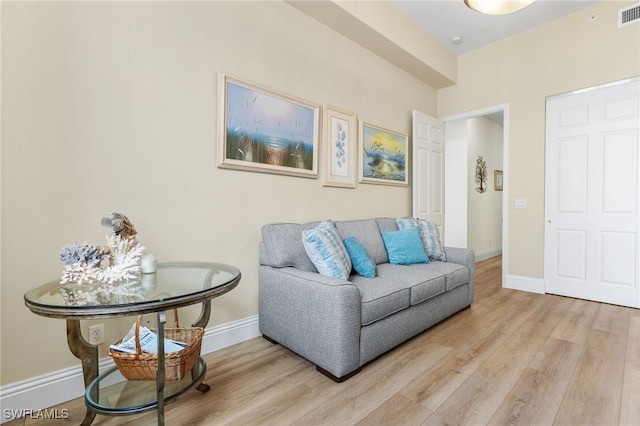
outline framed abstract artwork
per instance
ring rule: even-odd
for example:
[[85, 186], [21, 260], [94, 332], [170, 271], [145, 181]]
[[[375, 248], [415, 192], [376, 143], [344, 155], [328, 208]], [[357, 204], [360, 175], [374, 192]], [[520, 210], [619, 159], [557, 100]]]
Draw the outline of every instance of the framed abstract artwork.
[[360, 182], [367, 183], [390, 185], [407, 186], [408, 182], [407, 158], [408, 152], [408, 136], [404, 134], [371, 124], [360, 120]]
[[319, 105], [315, 104], [244, 81], [229, 76], [221, 73], [219, 77], [220, 110], [218, 167], [250, 171], [273, 173], [312, 178], [318, 178]]
[[324, 159], [323, 186], [329, 186], [351, 188], [355, 188], [356, 184], [356, 164], [355, 159], [357, 139], [356, 114], [352, 112], [330, 105], [324, 103], [323, 108], [324, 132], [324, 150], [325, 154]]

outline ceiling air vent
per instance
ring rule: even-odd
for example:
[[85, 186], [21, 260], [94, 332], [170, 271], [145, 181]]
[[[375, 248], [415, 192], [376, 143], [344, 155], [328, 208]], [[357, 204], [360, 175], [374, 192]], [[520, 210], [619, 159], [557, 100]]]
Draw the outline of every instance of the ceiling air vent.
[[635, 22], [640, 22], [640, 2], [632, 5], [618, 10], [618, 28], [620, 28], [631, 24]]

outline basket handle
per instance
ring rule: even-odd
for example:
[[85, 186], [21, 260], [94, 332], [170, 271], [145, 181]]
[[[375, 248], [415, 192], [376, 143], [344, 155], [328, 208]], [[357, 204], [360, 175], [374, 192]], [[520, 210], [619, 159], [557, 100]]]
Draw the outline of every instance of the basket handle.
[[[136, 320], [135, 333], [136, 355], [138, 358], [142, 353], [141, 349], [139, 332], [142, 319], [143, 315], [138, 315]], [[178, 309], [174, 307], [173, 311], [174, 315], [175, 327], [179, 329], [179, 324]]]

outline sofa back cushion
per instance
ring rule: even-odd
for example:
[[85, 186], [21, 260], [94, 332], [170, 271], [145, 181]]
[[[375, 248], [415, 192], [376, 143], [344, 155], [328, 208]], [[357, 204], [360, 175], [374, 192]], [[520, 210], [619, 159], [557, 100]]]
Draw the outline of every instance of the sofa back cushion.
[[[262, 227], [262, 242], [260, 256], [260, 262], [264, 265], [278, 268], [291, 267], [312, 272], [318, 272], [305, 250], [303, 243], [303, 231], [316, 227], [321, 222], [311, 222], [306, 224], [288, 223], [277, 223], [267, 224]], [[375, 264], [388, 263], [389, 259], [380, 230], [395, 231], [399, 229], [395, 218], [373, 218], [372, 219], [341, 221], [336, 221], [335, 225], [342, 240], [351, 237], [355, 237], [365, 249]]]
[[302, 235], [304, 230], [311, 229], [317, 226], [320, 222], [314, 222], [305, 224], [283, 223], [266, 224], [262, 228], [262, 238], [264, 246], [264, 252], [265, 256], [261, 256], [261, 262], [265, 265], [278, 268], [287, 267], [293, 267], [303, 270], [313, 272], [317, 272], [316, 268], [305, 251]]
[[376, 264], [388, 263], [388, 256], [380, 232], [376, 219], [367, 219], [363, 220], [337, 221], [335, 223], [340, 236], [343, 240], [349, 237], [355, 237], [365, 249], [371, 258]]
[[382, 231], [396, 231], [400, 229], [397, 222], [397, 219], [393, 218], [378, 218], [377, 217], [376, 222], [381, 232]]

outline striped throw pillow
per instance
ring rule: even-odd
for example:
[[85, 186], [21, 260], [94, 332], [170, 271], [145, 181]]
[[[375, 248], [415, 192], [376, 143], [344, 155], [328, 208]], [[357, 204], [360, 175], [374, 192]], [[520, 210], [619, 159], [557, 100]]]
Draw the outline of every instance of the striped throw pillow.
[[322, 221], [317, 227], [303, 231], [303, 244], [306, 252], [320, 274], [348, 280], [352, 268], [352, 264], [348, 253], [338, 233], [333, 221]]

